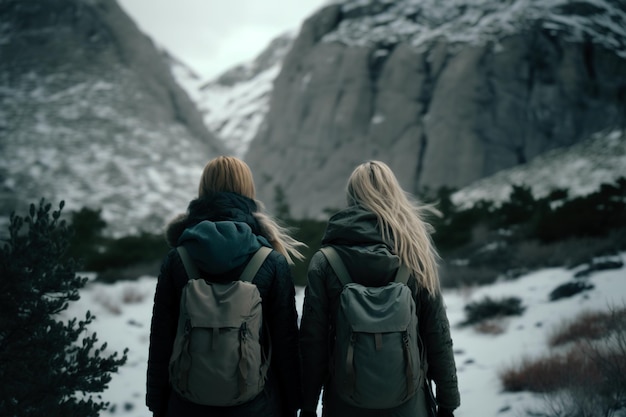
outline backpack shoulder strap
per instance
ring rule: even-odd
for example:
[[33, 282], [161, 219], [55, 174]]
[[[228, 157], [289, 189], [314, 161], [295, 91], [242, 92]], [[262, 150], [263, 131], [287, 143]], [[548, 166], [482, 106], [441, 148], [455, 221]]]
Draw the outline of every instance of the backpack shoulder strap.
[[407, 285], [408, 281], [410, 277], [410, 272], [407, 266], [403, 264], [401, 264], [397, 271], [394, 281], [397, 282]]
[[261, 246], [253, 256], [246, 266], [240, 277], [240, 281], [251, 282], [264, 262], [268, 255], [272, 252], [271, 248], [265, 246]]
[[324, 254], [332, 268], [334, 270], [343, 286], [347, 285], [347, 284], [353, 282], [344, 264], [336, 250], [332, 246], [321, 247], [320, 251]]
[[182, 246], [178, 246], [177, 251], [183, 263], [183, 265], [187, 273], [189, 279], [199, 279], [199, 273], [197, 267], [191, 259], [186, 249]]
[[[246, 266], [239, 279], [239, 280], [251, 283], [254, 278], [266, 259], [272, 251], [272, 249], [262, 245], [256, 252]], [[268, 353], [266, 354], [264, 349], [262, 349], [262, 353], [264, 361], [261, 367], [261, 373], [264, 379], [267, 374], [270, 365], [272, 354], [272, 339], [270, 335], [269, 330], [265, 317], [264, 316], [262, 321], [263, 325], [263, 328], [267, 335]]]

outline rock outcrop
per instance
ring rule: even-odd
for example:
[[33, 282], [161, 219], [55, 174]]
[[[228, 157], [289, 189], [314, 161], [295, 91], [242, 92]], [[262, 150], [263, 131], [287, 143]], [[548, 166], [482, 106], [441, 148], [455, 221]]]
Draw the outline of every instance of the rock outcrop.
[[600, 6], [595, 2], [534, 1], [470, 2], [461, 7], [454, 1], [347, 1], [327, 6], [305, 22], [275, 82], [268, 114], [246, 156], [257, 178], [259, 195], [271, 205], [277, 193], [282, 190], [294, 217], [319, 216], [324, 210], [343, 206], [345, 182], [355, 165], [369, 159], [383, 160], [393, 168], [406, 190], [416, 192], [423, 187], [463, 186], [501, 170], [527, 162], [546, 151], [575, 144], [602, 130], [626, 124], [626, 7], [616, 2]]

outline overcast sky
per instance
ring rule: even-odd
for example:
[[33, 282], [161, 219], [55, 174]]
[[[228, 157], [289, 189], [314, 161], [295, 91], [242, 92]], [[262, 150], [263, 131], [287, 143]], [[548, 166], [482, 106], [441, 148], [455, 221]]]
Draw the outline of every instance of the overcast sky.
[[329, 0], [117, 0], [121, 6], [147, 35], [189, 66], [203, 79], [210, 79], [233, 66], [251, 59], [261, 52], [273, 38], [289, 30], [298, 31], [301, 23]]

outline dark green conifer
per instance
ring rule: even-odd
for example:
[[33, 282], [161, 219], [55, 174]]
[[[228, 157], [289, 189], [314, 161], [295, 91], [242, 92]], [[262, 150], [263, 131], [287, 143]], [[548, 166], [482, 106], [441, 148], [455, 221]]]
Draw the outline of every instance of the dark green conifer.
[[121, 357], [115, 352], [108, 352], [106, 343], [99, 346], [97, 336], [88, 332], [88, 325], [95, 319], [88, 311], [84, 320], [72, 319], [65, 321], [59, 314], [68, 308], [68, 302], [79, 300], [79, 291], [86, 283], [87, 279], [76, 275], [77, 263], [64, 256], [68, 246], [70, 231], [60, 216], [64, 203], [59, 204], [59, 210], [51, 212], [51, 205], [41, 200], [39, 206], [31, 205], [29, 213], [25, 218], [11, 214], [9, 232], [0, 249], [0, 415], [25, 417], [96, 416], [107, 406], [99, 394], [106, 389], [112, 374], [127, 361], [126, 349]]

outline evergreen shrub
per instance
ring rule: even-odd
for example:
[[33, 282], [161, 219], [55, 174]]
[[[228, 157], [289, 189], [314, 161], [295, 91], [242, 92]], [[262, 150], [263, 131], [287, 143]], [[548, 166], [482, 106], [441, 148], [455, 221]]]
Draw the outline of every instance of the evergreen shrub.
[[560, 285], [553, 290], [549, 295], [550, 301], [556, 301], [564, 298], [568, 298], [580, 293], [594, 288], [593, 284], [583, 281], [572, 281]]
[[65, 322], [59, 315], [68, 308], [68, 302], [79, 300], [79, 291], [86, 283], [87, 279], [76, 275], [77, 264], [65, 255], [69, 245], [69, 230], [64, 221], [59, 220], [63, 202], [59, 205], [59, 210], [51, 212], [51, 205], [41, 200], [38, 207], [31, 205], [27, 216], [23, 217], [11, 214], [8, 234], [0, 251], [0, 416], [37, 417], [96, 416], [109, 405], [98, 394], [106, 389], [111, 377], [127, 360], [126, 349], [121, 357], [115, 352], [109, 353], [106, 342], [99, 346], [96, 334], [89, 334], [88, 327], [95, 318], [88, 311], [84, 319], [72, 318]]
[[466, 315], [466, 320], [461, 324], [466, 325], [472, 325], [488, 319], [496, 318], [505, 316], [520, 315], [525, 311], [525, 309], [520, 298], [516, 297], [507, 297], [497, 300], [495, 300], [487, 296], [480, 301], [470, 303], [464, 307]]

